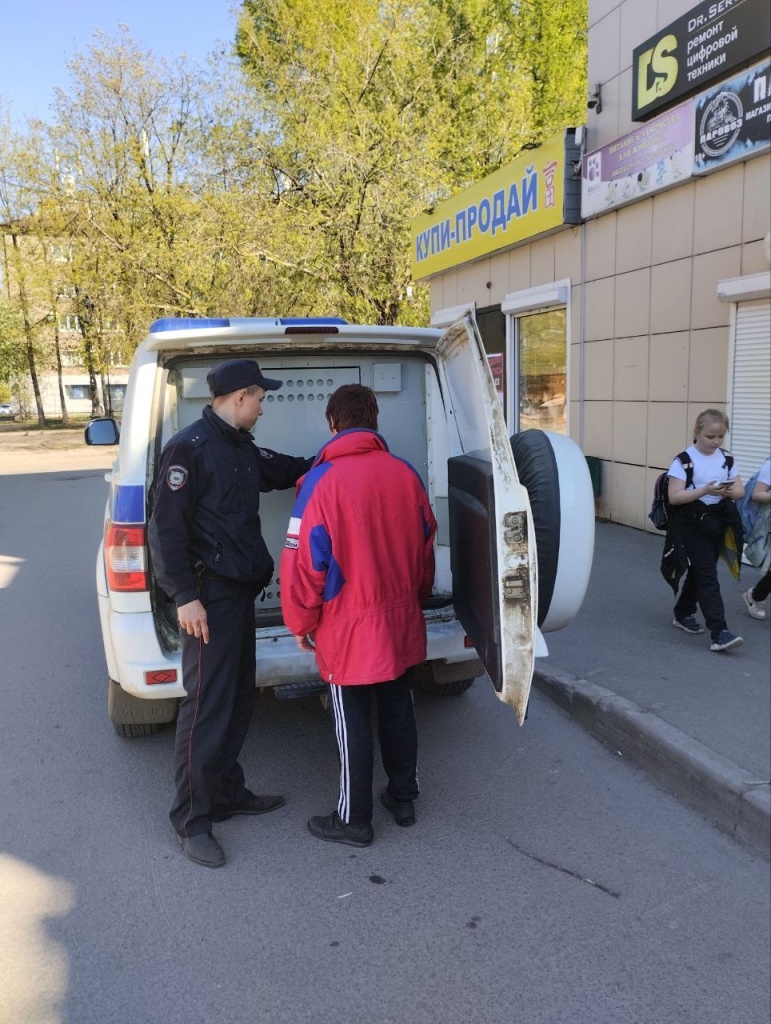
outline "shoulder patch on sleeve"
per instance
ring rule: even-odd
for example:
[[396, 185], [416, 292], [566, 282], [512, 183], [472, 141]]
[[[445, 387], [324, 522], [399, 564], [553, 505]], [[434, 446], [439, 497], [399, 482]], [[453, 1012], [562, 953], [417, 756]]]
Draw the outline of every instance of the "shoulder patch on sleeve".
[[169, 489], [173, 491], [178, 491], [184, 487], [188, 478], [188, 469], [179, 465], [170, 465], [166, 473], [166, 483]]

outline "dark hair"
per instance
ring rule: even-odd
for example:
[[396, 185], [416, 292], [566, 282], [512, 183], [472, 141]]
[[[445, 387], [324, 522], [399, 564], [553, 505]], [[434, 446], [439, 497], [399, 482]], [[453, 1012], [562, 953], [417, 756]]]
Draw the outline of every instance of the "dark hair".
[[329, 423], [339, 431], [352, 428], [366, 428], [374, 430], [378, 430], [378, 414], [379, 410], [376, 396], [370, 388], [359, 384], [348, 384], [340, 387], [330, 396], [326, 409], [326, 417]]

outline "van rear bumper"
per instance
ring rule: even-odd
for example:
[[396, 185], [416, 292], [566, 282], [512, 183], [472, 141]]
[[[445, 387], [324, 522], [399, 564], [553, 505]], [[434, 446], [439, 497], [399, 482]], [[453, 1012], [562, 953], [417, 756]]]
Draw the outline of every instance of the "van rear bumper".
[[[181, 657], [178, 652], [166, 653], [160, 646], [151, 612], [117, 613], [111, 606], [109, 596], [98, 594], [98, 602], [109, 675], [127, 692], [142, 699], [182, 698], [185, 694], [182, 682]], [[320, 679], [314, 656], [299, 649], [293, 636], [283, 627], [257, 629], [257, 658], [256, 687], [261, 688]], [[475, 650], [464, 646], [465, 633], [457, 619], [446, 614], [427, 623], [427, 661], [435, 663], [436, 678], [472, 678], [484, 672]], [[175, 670], [177, 674], [177, 682], [149, 685], [145, 681], [145, 672]]]

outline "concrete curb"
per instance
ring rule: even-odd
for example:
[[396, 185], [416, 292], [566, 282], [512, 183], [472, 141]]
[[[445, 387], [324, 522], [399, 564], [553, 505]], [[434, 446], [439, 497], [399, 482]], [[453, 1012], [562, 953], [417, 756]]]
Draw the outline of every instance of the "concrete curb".
[[635, 703], [600, 686], [556, 669], [538, 670], [533, 677], [536, 688], [573, 716], [581, 725], [608, 745], [651, 773], [663, 787], [684, 799], [735, 838], [753, 847], [767, 857], [771, 857], [771, 785], [768, 780], [759, 779]]

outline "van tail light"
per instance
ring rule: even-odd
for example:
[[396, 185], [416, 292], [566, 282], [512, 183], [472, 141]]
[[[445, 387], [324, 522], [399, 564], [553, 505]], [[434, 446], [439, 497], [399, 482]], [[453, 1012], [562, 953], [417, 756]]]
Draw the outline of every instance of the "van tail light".
[[107, 582], [109, 590], [120, 592], [139, 592], [148, 590], [148, 562], [146, 540], [146, 528], [144, 524], [132, 525], [117, 524], [107, 521], [104, 538], [104, 552]]

